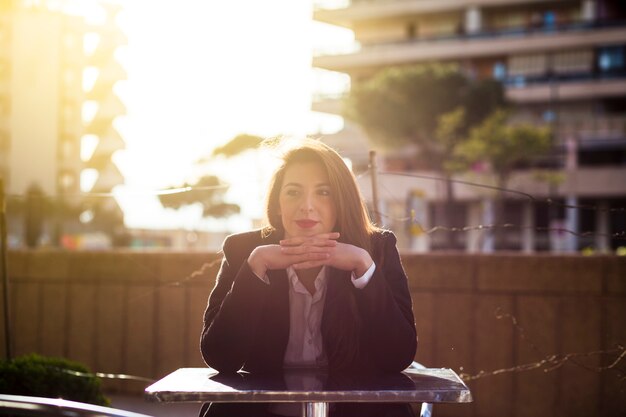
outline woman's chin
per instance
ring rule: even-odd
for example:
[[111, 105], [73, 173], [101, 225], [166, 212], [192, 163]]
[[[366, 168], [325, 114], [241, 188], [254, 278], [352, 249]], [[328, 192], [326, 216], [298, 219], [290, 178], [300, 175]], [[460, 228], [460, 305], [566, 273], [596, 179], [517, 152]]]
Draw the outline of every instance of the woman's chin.
[[301, 228], [297, 228], [297, 229], [290, 231], [286, 231], [285, 236], [294, 238], [299, 237], [304, 237], [302, 238], [310, 237], [314, 236], [321, 233], [323, 233], [315, 229], [318, 229], [316, 228], [305, 229]]

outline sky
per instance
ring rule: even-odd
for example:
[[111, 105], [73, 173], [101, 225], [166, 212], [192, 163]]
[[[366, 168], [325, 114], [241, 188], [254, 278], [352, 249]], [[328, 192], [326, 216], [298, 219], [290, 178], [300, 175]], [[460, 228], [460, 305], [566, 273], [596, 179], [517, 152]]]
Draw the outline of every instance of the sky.
[[257, 166], [262, 158], [251, 154], [229, 161], [216, 161], [201, 172], [194, 162], [210, 153], [213, 148], [242, 133], [270, 136], [281, 134], [301, 135], [340, 129], [341, 122], [335, 118], [312, 113], [310, 107], [314, 78], [311, 68], [312, 48], [350, 41], [351, 34], [312, 22], [312, 0], [230, 0], [222, 3], [196, 0], [135, 0], [124, 2], [117, 22], [128, 38], [128, 45], [118, 50], [116, 56], [127, 72], [129, 78], [115, 86], [115, 91], [125, 104], [128, 114], [115, 120], [115, 126], [126, 142], [126, 149], [114, 154], [114, 160], [125, 178], [125, 185], [115, 189], [118, 202], [124, 211], [126, 226], [144, 228], [213, 228], [246, 229], [250, 222], [243, 218], [236, 218], [227, 223], [200, 219], [200, 207], [190, 207], [175, 213], [161, 208], [156, 197], [147, 195], [149, 191], [190, 182], [203, 173], [217, 174], [231, 184], [227, 197], [242, 206], [244, 217], [257, 217], [261, 215], [262, 188], [269, 170]]

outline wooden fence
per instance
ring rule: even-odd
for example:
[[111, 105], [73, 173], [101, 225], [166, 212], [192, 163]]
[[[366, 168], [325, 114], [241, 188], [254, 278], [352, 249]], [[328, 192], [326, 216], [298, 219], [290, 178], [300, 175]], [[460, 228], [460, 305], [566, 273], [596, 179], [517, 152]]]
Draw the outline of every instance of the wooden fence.
[[[468, 405], [439, 405], [435, 407], [436, 416], [626, 416], [626, 359], [610, 369], [602, 370], [618, 358], [620, 346], [626, 346], [626, 258], [609, 256], [590, 257], [538, 255], [402, 254], [403, 262], [409, 278], [419, 339], [416, 360], [430, 367], [448, 367], [474, 378], [482, 371], [486, 376], [468, 381], [476, 402]], [[82, 362], [97, 372], [128, 374], [157, 379], [180, 367], [203, 366], [198, 345], [202, 314], [219, 265], [220, 256], [213, 253], [130, 252], [76, 252], [39, 250], [9, 252], [9, 265], [13, 352], [18, 355], [31, 352], [65, 357]], [[107, 391], [139, 392], [147, 384], [133, 381], [106, 381]], [[0, 354], [4, 355], [4, 335], [0, 334]]]

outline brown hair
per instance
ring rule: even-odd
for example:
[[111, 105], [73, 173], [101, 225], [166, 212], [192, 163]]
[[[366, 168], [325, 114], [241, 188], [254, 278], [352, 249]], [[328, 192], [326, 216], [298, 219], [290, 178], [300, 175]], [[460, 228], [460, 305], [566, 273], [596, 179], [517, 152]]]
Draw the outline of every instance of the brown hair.
[[339, 154], [333, 149], [320, 141], [312, 139], [303, 139], [295, 146], [290, 147], [282, 156], [282, 164], [274, 173], [270, 181], [269, 190], [266, 203], [266, 218], [269, 225], [265, 229], [266, 234], [276, 231], [283, 232], [283, 227], [279, 211], [279, 195], [286, 169], [291, 165], [297, 163], [315, 162], [321, 164], [328, 176], [332, 195], [336, 206], [337, 220], [334, 231], [340, 232], [339, 241], [357, 246], [370, 251], [371, 247], [371, 237], [378, 229], [371, 221], [359, 190], [354, 176]]

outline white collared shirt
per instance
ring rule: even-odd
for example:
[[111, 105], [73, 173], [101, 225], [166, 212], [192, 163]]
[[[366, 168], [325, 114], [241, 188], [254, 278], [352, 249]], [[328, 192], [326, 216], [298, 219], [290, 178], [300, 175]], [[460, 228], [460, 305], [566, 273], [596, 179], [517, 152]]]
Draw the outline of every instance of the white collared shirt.
[[[321, 332], [321, 325], [327, 285], [327, 267], [323, 266], [314, 281], [315, 292], [312, 296], [299, 280], [295, 271], [291, 266], [286, 269], [289, 285], [289, 303], [290, 317], [289, 338], [284, 357], [284, 367], [289, 368], [312, 367], [323, 367], [327, 365], [327, 359], [323, 347], [323, 340]], [[278, 403], [269, 405], [269, 411], [276, 415], [289, 416], [298, 416], [301, 412], [301, 404], [287, 403]], [[362, 289], [367, 285], [375, 270], [374, 262], [362, 277], [356, 278], [352, 273], [352, 283], [357, 288]], [[320, 389], [323, 382], [316, 380], [306, 381], [310, 385], [306, 387], [289, 386], [291, 381], [286, 380], [289, 389]], [[260, 279], [269, 284], [269, 279], [267, 275]]]
[[[324, 302], [326, 298], [327, 277], [328, 268], [324, 265], [314, 280], [315, 291], [312, 295], [299, 280], [295, 270], [291, 267], [287, 268], [287, 277], [289, 281], [289, 339], [283, 362], [285, 368], [318, 367], [325, 367], [328, 363], [322, 338], [322, 315], [324, 311]], [[270, 405], [269, 411], [279, 416], [299, 416], [302, 410], [301, 405], [292, 403], [279, 403]], [[314, 390], [323, 388], [322, 381], [312, 378], [304, 381], [295, 380], [299, 382], [304, 382], [303, 386], [296, 385], [286, 378], [287, 389], [303, 389]], [[376, 266], [373, 264], [362, 277], [356, 278], [352, 273], [352, 282], [356, 288], [363, 289], [372, 277]], [[264, 281], [268, 282], [266, 276]]]
[[[323, 342], [321, 332], [321, 323], [326, 293], [327, 272], [328, 268], [323, 265], [314, 282], [315, 292], [312, 296], [298, 278], [295, 271], [292, 267], [288, 267], [286, 271], [289, 283], [289, 307], [290, 313], [289, 337], [284, 358], [284, 367], [319, 367], [327, 364], [327, 359], [323, 350]], [[354, 286], [359, 289], [363, 289], [368, 284], [374, 273], [376, 265], [373, 263], [363, 276], [356, 278], [353, 272], [351, 279]], [[269, 285], [269, 279], [266, 275], [260, 279]]]
[[327, 362], [323, 350], [321, 330], [321, 322], [326, 292], [327, 268], [323, 266], [314, 281], [315, 292], [312, 296], [298, 278], [294, 269], [290, 267], [286, 270], [289, 282], [289, 295], [290, 325], [289, 338], [284, 358], [284, 367], [307, 366], [324, 366]]

